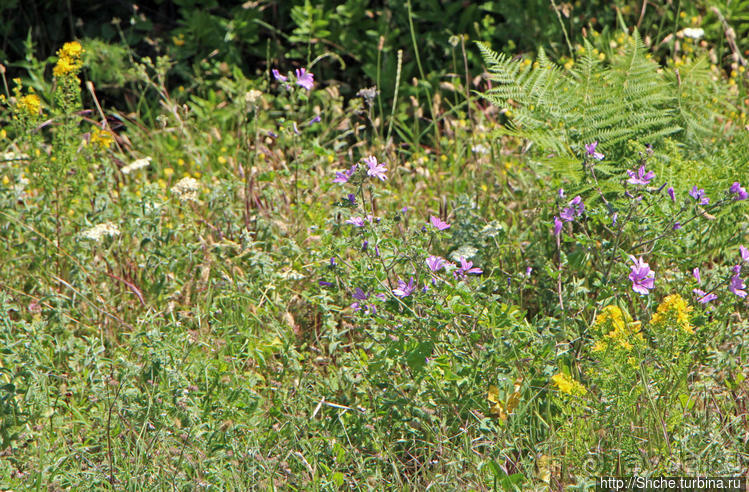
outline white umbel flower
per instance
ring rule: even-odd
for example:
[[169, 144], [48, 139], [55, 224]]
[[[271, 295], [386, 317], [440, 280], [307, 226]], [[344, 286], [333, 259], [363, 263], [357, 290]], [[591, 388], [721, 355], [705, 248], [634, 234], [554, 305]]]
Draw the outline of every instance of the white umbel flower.
[[120, 231], [117, 225], [110, 222], [106, 222], [97, 225], [92, 228], [80, 233], [81, 237], [96, 242], [101, 242], [104, 237], [114, 237], [120, 235]]
[[127, 175], [135, 171], [149, 166], [152, 157], [144, 157], [146, 158], [139, 159], [134, 161], [130, 164], [122, 168], [122, 173]]
[[693, 28], [684, 28], [681, 32], [685, 37], [695, 39], [699, 39], [703, 37], [705, 33], [704, 29], [700, 28]]
[[181, 202], [191, 201], [197, 201], [199, 186], [199, 182], [195, 179], [191, 177], [185, 177], [176, 183], [170, 190], [176, 195]]

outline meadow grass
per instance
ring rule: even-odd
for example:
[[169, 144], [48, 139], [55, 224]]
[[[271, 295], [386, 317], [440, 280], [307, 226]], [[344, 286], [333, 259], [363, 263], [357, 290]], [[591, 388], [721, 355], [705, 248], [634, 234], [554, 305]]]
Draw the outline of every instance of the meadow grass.
[[[568, 140], [580, 174], [560, 174], [544, 144], [519, 136], [508, 107], [495, 107], [480, 96], [489, 86], [487, 76], [471, 88], [454, 79], [451, 97], [429, 94], [383, 114], [375, 90], [344, 99], [335, 84], [291, 71], [252, 81], [235, 72], [208, 86], [173, 91], [166, 86], [169, 59], [142, 60], [132, 68], [141, 79], [143, 112], [129, 113], [99, 106], [95, 88], [81, 81], [80, 44], [63, 46], [49, 83], [35, 90], [19, 79], [5, 101], [0, 197], [2, 260], [0, 264], [0, 483], [5, 489], [246, 490], [478, 490], [587, 489], [602, 475], [739, 475], [746, 472], [746, 325], [741, 266], [745, 261], [747, 168], [714, 169], [699, 162], [709, 154], [743, 158], [745, 114], [735, 81], [715, 109], [724, 140], [670, 134], [651, 142], [633, 138], [619, 145]], [[719, 299], [700, 303], [711, 292]]]

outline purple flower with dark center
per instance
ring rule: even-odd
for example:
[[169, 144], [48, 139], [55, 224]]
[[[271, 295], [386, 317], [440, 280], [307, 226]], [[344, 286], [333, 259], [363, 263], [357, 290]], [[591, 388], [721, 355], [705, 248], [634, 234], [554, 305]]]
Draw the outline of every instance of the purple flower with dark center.
[[304, 88], [309, 91], [313, 88], [314, 80], [313, 81], [314, 74], [307, 72], [305, 68], [295, 70], [296, 77], [297, 79], [296, 84]]
[[735, 274], [731, 278], [729, 284], [729, 290], [734, 294], [744, 299], [747, 295], [747, 293], [744, 289], [747, 287], [744, 282], [740, 277], [738, 272], [735, 272], [735, 268], [734, 270]]
[[652, 171], [645, 172], [645, 166], [641, 165], [637, 172], [629, 170], [626, 171], [630, 177], [627, 181], [627, 183], [638, 185], [648, 185], [651, 180], [655, 177], [655, 173]]
[[356, 206], [356, 196], [353, 194], [349, 194], [347, 196], [347, 200], [352, 204], [350, 205]]
[[461, 266], [459, 267], [453, 272], [456, 277], [463, 277], [467, 274], [482, 274], [483, 272], [480, 268], [474, 267], [472, 262], [467, 260], [461, 256], [459, 260], [460, 260]]
[[595, 141], [593, 142], [585, 145], [585, 147], [587, 155], [591, 157], [596, 160], [601, 160], [605, 157], [602, 153], [596, 152], [596, 148], [599, 142]]
[[443, 221], [439, 218], [435, 216], [430, 216], [430, 222], [438, 231], [442, 231], [447, 229], [451, 227], [451, 224], [449, 224]]
[[280, 72], [276, 69], [272, 69], [272, 74], [275, 79], [276, 80], [280, 82], [285, 82], [289, 79], [285, 76], [280, 74]]
[[384, 181], [386, 178], [385, 171], [386, 173], [387, 169], [384, 165], [378, 162], [375, 156], [370, 156], [363, 159], [364, 163], [367, 164], [368, 168], [367, 172], [368, 176], [372, 176]]
[[444, 258], [437, 256], [432, 255], [428, 257], [425, 261], [427, 265], [432, 272], [436, 272], [445, 267], [446, 262]]
[[403, 280], [398, 280], [399, 286], [395, 289], [393, 289], [393, 293], [400, 298], [404, 298], [410, 296], [414, 291], [416, 287], [413, 277], [411, 277], [407, 285]]
[[654, 272], [650, 269], [649, 264], [643, 261], [641, 257], [638, 259], [631, 255], [630, 258], [634, 264], [631, 268], [631, 272], [629, 278], [633, 283], [632, 287], [634, 291], [640, 294], [645, 295], [649, 294], [649, 291], [654, 288]]
[[740, 246], [739, 249], [741, 257], [743, 262], [749, 262], [749, 249], [745, 248], [744, 246]]
[[741, 265], [739, 264], [732, 266], [732, 270], [735, 275], [737, 275], [741, 273]]
[[682, 228], [682, 227], [680, 223], [681, 222], [677, 222], [672, 226], [672, 230], [678, 230]]
[[713, 300], [717, 299], [717, 295], [713, 294], [714, 293], [707, 294], [703, 291], [699, 289], [693, 289], [693, 293], [697, 294], [698, 298], [699, 296], [698, 302], [702, 304], [706, 304], [712, 301]]
[[346, 183], [356, 171], [359, 165], [355, 164], [348, 169], [342, 172], [336, 172], [336, 176], [332, 182], [335, 183]]
[[331, 267], [335, 267], [336, 265], [336, 261], [335, 257], [331, 257], [330, 260], [330, 265]]
[[561, 232], [563, 224], [563, 222], [556, 216], [554, 216], [554, 222], [553, 231], [555, 236], [559, 236]]
[[319, 280], [318, 283], [321, 287], [329, 287], [333, 286], [333, 283], [323, 280]]
[[667, 190], [667, 192], [673, 203], [674, 201], [675, 203], [675, 195], [673, 187], [669, 187]]
[[695, 279], [697, 280], [698, 284], [702, 283], [701, 282], [701, 280], [700, 271], [698, 267], [695, 267], [692, 272]]
[[735, 194], [734, 199], [738, 201], [747, 199], [749, 195], [746, 190], [742, 187], [739, 182], [734, 182], [730, 188], [729, 187], [729, 192]]
[[560, 199], [564, 199], [565, 195], [564, 189], [560, 188], [557, 193], [557, 194]]
[[699, 189], [696, 185], [689, 191], [689, 195], [693, 197], [696, 200], [698, 200], [700, 205], [705, 205], [709, 204], [710, 200], [705, 194], [704, 189]]
[[364, 219], [360, 217], [353, 217], [345, 221], [345, 223], [351, 224], [357, 227], [363, 227], [365, 226]]
[[368, 248], [368, 244], [369, 244], [367, 240], [366, 240], [364, 241], [363, 241], [361, 250], [362, 252], [366, 252]]

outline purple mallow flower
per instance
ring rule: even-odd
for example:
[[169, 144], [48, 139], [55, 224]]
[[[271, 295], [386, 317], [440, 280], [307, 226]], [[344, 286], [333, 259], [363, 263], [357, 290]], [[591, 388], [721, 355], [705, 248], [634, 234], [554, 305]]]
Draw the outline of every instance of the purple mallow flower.
[[654, 273], [649, 267], [648, 263], [644, 262], [641, 257], [638, 259], [631, 255], [630, 258], [634, 264], [631, 268], [631, 272], [629, 278], [633, 283], [632, 287], [635, 292], [645, 295], [649, 294], [649, 291], [654, 288]]
[[689, 191], [689, 195], [696, 200], [698, 200], [700, 205], [705, 205], [709, 204], [710, 200], [705, 194], [704, 189], [699, 189], [696, 185]]
[[451, 227], [451, 225], [450, 224], [443, 221], [439, 218], [435, 216], [430, 216], [430, 222], [438, 231], [442, 231], [447, 229]]
[[593, 142], [585, 145], [585, 147], [587, 155], [591, 157], [596, 160], [601, 160], [605, 157], [602, 153], [596, 152], [596, 148], [599, 142], [595, 141]]
[[739, 251], [743, 262], [749, 262], [749, 249], [748, 249], [743, 246], [739, 246]]
[[348, 169], [342, 172], [336, 172], [336, 176], [332, 182], [335, 183], [346, 183], [356, 171], [359, 165], [355, 164]]
[[696, 268], [694, 268], [692, 273], [694, 277], [697, 281], [699, 285], [701, 282], [700, 270], [697, 266]]
[[566, 222], [572, 221], [583, 213], [584, 209], [584, 205], [580, 196], [578, 195], [569, 202], [568, 206], [563, 209], [560, 214], [562, 220]]
[[555, 236], [559, 236], [561, 232], [563, 224], [563, 222], [556, 216], [554, 216], [554, 222], [553, 231]]
[[557, 194], [560, 199], [564, 199], [565, 195], [563, 188], [560, 188], [557, 193]]
[[272, 69], [272, 74], [275, 79], [276, 80], [280, 82], [285, 82], [289, 79], [285, 76], [280, 74], [280, 72], [276, 69]]
[[436, 272], [445, 267], [446, 261], [444, 258], [437, 256], [432, 255], [428, 257], [425, 261], [427, 265], [432, 272]]
[[693, 289], [693, 293], [697, 294], [698, 298], [699, 296], [698, 302], [702, 304], [706, 304], [712, 301], [713, 300], [717, 299], [717, 295], [713, 294], [714, 293], [707, 294], [703, 291], [699, 289]]
[[612, 226], [616, 225], [618, 217], [618, 213], [616, 212], [615, 212], [612, 217]]
[[383, 181], [386, 179], [385, 173], [388, 169], [382, 164], [377, 162], [376, 156], [370, 156], [363, 159], [364, 163], [368, 166], [367, 175], [375, 177]]
[[729, 284], [729, 290], [734, 294], [744, 299], [747, 295], [747, 292], [744, 290], [746, 286], [743, 280], [739, 277], [740, 271], [740, 266], [737, 265], [738, 268], [734, 267], [734, 274], [731, 278]]
[[318, 283], [321, 287], [329, 287], [333, 286], [333, 283], [323, 280], [319, 280]]
[[672, 226], [672, 230], [678, 230], [682, 228], [682, 224], [681, 226], [680, 222], [677, 222]]
[[729, 187], [729, 192], [735, 195], [733, 199], [738, 201], [747, 199], [749, 195], [746, 190], [742, 187], [739, 182], [734, 182], [730, 188]]
[[318, 115], [314, 117], [306, 124], [309, 125], [310, 125], [321, 121], [321, 117]]
[[347, 196], [347, 200], [352, 204], [350, 205], [356, 206], [356, 196], [353, 194], [349, 194]]
[[395, 289], [393, 289], [393, 293], [400, 298], [404, 298], [409, 296], [413, 293], [416, 288], [413, 277], [411, 277], [408, 284], [402, 280], [398, 280], [399, 286]]
[[365, 226], [364, 219], [360, 217], [353, 217], [345, 221], [345, 223], [351, 224], [357, 227], [363, 227]]
[[305, 68], [295, 70], [296, 77], [297, 79], [296, 84], [304, 88], [309, 91], [313, 88], [314, 80], [313, 81], [314, 74], [307, 72]]
[[635, 172], [636, 171], [627, 170], [627, 172], [630, 177], [627, 181], [627, 183], [638, 185], [648, 185], [651, 180], [655, 177], [655, 173], [652, 171], [645, 172], [645, 166], [641, 165], [639, 169]]
[[667, 190], [667, 192], [673, 203], [674, 201], [675, 203], [675, 196], [673, 187], [669, 187]]
[[463, 277], [467, 274], [480, 274], [484, 272], [480, 268], [474, 267], [472, 262], [467, 260], [461, 256], [459, 260], [460, 260], [461, 266], [459, 267], [453, 272], [456, 278], [459, 277]]

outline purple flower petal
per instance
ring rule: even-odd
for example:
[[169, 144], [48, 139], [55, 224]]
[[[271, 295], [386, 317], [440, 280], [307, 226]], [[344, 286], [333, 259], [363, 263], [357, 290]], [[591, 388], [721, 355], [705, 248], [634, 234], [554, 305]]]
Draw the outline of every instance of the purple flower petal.
[[587, 155], [591, 157], [596, 160], [601, 160], [605, 157], [602, 153], [596, 152], [596, 148], [599, 142], [595, 141], [593, 142], [585, 145], [585, 147]]
[[706, 304], [712, 301], [713, 300], [717, 299], [717, 295], [713, 294], [714, 293], [707, 294], [703, 291], [699, 289], [693, 289], [693, 292], [698, 295], [699, 299], [698, 298], [698, 302], [702, 304]]
[[388, 169], [382, 164], [378, 163], [376, 157], [372, 156], [363, 159], [364, 163], [368, 165], [367, 175], [375, 177], [383, 181], [387, 179], [385, 173]]
[[447, 223], [443, 221], [439, 218], [435, 216], [430, 216], [430, 222], [437, 230], [442, 231], [447, 229], [451, 227], [451, 224]]
[[649, 291], [654, 288], [654, 272], [649, 267], [648, 263], [644, 262], [641, 257], [638, 259], [633, 256], [630, 256], [631, 261], [635, 264], [631, 267], [631, 271], [629, 278], [633, 283], [632, 287], [635, 292], [645, 295], [649, 294]]
[[446, 262], [444, 258], [437, 256], [429, 256], [425, 261], [427, 265], [432, 272], [436, 272], [445, 267]]
[[285, 82], [289, 79], [285, 76], [280, 74], [280, 72], [276, 69], [272, 69], [272, 74], [275, 79], [276, 80], [280, 82]]
[[653, 171], [645, 172], [645, 166], [641, 165], [639, 169], [635, 172], [636, 171], [627, 170], [627, 172], [630, 177], [627, 181], [627, 183], [638, 185], [648, 185], [651, 180], [655, 177], [655, 173]]
[[314, 83], [313, 79], [314, 75], [310, 72], [307, 72], [305, 68], [295, 69], [295, 74], [297, 79], [296, 84], [304, 88], [309, 91], [313, 88]]
[[563, 222], [556, 216], [554, 216], [554, 222], [553, 231], [555, 236], [559, 236], [561, 232], [563, 224]]

